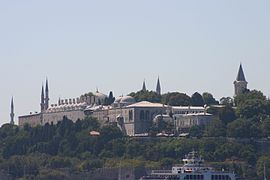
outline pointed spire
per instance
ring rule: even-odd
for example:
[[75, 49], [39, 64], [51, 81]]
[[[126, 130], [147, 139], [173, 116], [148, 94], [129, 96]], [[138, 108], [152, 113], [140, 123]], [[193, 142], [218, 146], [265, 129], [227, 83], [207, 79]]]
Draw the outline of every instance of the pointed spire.
[[142, 91], [147, 91], [146, 86], [145, 80], [144, 79], [143, 84]]
[[242, 63], [240, 63], [240, 65], [236, 80], [239, 81], [245, 81], [246, 82], [245, 76], [244, 73], [242, 66]]
[[48, 80], [46, 77], [46, 81], [45, 94], [45, 106], [44, 107], [46, 111], [49, 107], [49, 91]]
[[234, 81], [235, 91], [235, 96], [237, 96], [243, 93], [247, 90], [247, 85], [248, 83], [245, 78], [244, 72], [242, 67], [242, 63], [240, 63], [240, 65], [237, 76], [236, 81]]
[[44, 100], [44, 86], [42, 84], [41, 97], [41, 102], [45, 101]]
[[46, 85], [45, 89], [46, 93], [49, 92], [48, 81], [47, 77], [46, 80]]
[[14, 125], [14, 114], [15, 116], [14, 111], [14, 103], [13, 98], [12, 96], [11, 103], [11, 107], [10, 120], [10, 124]]
[[13, 112], [14, 109], [14, 101], [12, 96], [11, 103], [11, 108]]
[[161, 87], [159, 77], [158, 77], [156, 89], [156, 93], [160, 95], [161, 93]]
[[45, 103], [44, 92], [44, 87], [42, 83], [41, 97], [41, 103], [40, 104], [41, 108], [41, 112], [43, 112], [45, 107]]

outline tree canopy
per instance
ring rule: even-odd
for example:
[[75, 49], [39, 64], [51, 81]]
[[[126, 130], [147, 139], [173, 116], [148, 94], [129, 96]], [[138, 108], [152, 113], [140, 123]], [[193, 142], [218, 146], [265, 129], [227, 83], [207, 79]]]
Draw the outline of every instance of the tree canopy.
[[195, 92], [191, 97], [191, 105], [194, 106], [204, 106], [205, 104], [204, 100], [202, 96], [202, 95], [197, 92]]
[[163, 95], [162, 96], [162, 103], [167, 104], [173, 106], [189, 106], [191, 103], [191, 98], [187, 95], [183, 93], [175, 92], [171, 92], [173, 93], [167, 93]]
[[154, 103], [160, 103], [161, 101], [161, 95], [160, 95], [153, 91], [139, 91], [135, 93], [135, 92], [130, 93], [129, 95], [133, 97], [134, 97], [137, 102], [144, 101], [148, 101]]

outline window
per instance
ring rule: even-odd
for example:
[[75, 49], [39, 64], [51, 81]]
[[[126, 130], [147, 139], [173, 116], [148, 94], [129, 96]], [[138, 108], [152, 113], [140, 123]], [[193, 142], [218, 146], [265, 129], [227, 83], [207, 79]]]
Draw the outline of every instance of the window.
[[204, 178], [204, 176], [202, 175], [197, 174], [199, 175], [187, 175], [183, 178], [186, 180], [203, 180]]
[[144, 120], [145, 118], [144, 111], [142, 109], [140, 112], [140, 120]]
[[131, 110], [129, 110], [129, 121], [133, 121], [133, 111]]
[[145, 117], [146, 115], [145, 119], [148, 120], [150, 119], [149, 114], [150, 114], [148, 110], [147, 109], [146, 113]]
[[232, 179], [228, 176], [230, 175], [212, 175], [211, 178], [213, 180], [230, 180]]

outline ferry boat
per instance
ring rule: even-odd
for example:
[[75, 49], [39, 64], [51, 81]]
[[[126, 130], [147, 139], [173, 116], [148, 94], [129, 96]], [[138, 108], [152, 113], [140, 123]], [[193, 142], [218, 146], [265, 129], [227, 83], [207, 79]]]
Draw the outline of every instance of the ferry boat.
[[201, 156], [199, 156], [198, 152], [192, 151], [182, 160], [184, 164], [182, 165], [177, 165], [173, 167], [172, 166], [172, 170], [153, 170], [149, 176], [145, 176], [140, 179], [141, 180], [194, 180], [235, 180], [235, 174], [230, 172], [220, 171], [215, 171], [213, 168], [204, 166], [204, 161]]

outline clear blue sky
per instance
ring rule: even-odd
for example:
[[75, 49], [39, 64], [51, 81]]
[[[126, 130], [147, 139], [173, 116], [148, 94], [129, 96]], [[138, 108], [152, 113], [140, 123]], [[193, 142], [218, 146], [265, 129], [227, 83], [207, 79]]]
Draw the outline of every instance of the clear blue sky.
[[86, 92], [93, 91], [98, 87], [101, 92], [108, 93], [111, 89], [116, 96], [141, 89], [143, 79], [146, 79], [147, 89], [154, 89], [159, 74], [163, 92], [174, 91], [184, 92], [190, 95], [197, 91], [201, 93], [206, 91], [211, 93], [218, 99], [224, 96], [233, 96], [233, 82], [236, 77], [239, 63], [242, 62], [246, 77], [249, 83], [249, 88], [262, 90], [266, 95], [270, 97], [270, 73], [269, 69], [270, 65], [270, 0], [264, 0], [152, 0], [146, 0], [126, 1], [110, 0], [106, 1], [100, 0], [93, 1], [87, 0], [48, 0], [44, 1], [24, 0], [2, 1], [0, 3], [0, 72], [1, 87], [0, 100], [0, 125], [9, 121], [10, 98], [14, 95], [16, 116], [39, 110], [41, 84], [48, 76], [50, 84], [51, 103], [55, 103], [59, 97], [65, 98], [76, 97]]

